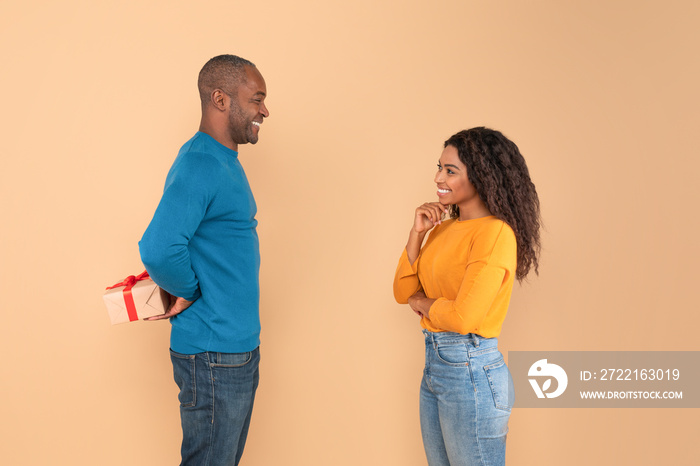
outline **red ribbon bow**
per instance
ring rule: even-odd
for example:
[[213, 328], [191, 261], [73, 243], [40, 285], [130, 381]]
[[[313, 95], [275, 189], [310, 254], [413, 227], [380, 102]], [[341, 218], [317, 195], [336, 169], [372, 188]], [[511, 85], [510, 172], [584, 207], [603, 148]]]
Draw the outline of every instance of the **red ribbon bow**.
[[150, 278], [149, 274], [145, 271], [136, 276], [129, 276], [121, 282], [106, 288], [107, 290], [119, 287], [125, 286], [123, 293], [129, 319], [129, 321], [133, 321], [138, 320], [138, 317], [131, 290], [138, 281], [146, 280]]

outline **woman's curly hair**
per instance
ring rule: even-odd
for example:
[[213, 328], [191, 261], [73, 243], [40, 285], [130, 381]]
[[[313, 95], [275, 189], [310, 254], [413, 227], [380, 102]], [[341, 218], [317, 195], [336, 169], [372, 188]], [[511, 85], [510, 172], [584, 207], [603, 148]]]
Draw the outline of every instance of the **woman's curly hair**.
[[[532, 182], [524, 159], [517, 146], [500, 132], [482, 126], [458, 132], [447, 140], [444, 145], [455, 147], [461, 161], [467, 168], [468, 178], [491, 213], [509, 225], [515, 233], [517, 244], [517, 259], [516, 278], [521, 282], [532, 269], [538, 274], [538, 261], [541, 248], [540, 239], [540, 205], [535, 186]], [[450, 213], [452, 218], [459, 218], [459, 208], [452, 204]]]

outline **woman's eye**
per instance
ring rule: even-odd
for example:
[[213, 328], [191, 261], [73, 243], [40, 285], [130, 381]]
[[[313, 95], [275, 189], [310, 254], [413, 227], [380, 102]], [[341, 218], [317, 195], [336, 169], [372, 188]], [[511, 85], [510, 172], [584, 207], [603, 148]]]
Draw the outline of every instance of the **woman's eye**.
[[453, 171], [449, 169], [447, 171], [448, 174], [453, 174]]

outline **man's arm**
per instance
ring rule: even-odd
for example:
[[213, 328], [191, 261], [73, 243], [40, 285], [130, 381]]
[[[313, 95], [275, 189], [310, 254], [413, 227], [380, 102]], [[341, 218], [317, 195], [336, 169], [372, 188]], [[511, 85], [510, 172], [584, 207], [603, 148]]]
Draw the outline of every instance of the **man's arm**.
[[200, 296], [199, 284], [191, 263], [188, 245], [205, 215], [219, 177], [220, 167], [215, 159], [204, 154], [185, 154], [184, 159], [176, 161], [168, 176], [164, 192], [153, 218], [139, 243], [141, 258], [150, 276], [159, 286], [178, 299], [171, 303], [168, 313], [160, 318], [165, 318], [169, 312], [173, 316], [185, 309]]

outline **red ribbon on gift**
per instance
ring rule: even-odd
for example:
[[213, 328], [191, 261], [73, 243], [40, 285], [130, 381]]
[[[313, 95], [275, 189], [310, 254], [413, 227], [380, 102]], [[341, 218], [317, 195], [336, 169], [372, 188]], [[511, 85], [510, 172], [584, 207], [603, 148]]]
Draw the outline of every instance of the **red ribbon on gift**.
[[107, 290], [123, 286], [125, 286], [123, 293], [124, 299], [127, 309], [128, 316], [130, 322], [138, 319], [137, 313], [131, 290], [138, 281], [146, 280], [150, 278], [149, 274], [145, 271], [136, 276], [131, 275], [121, 282], [106, 288]]

